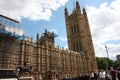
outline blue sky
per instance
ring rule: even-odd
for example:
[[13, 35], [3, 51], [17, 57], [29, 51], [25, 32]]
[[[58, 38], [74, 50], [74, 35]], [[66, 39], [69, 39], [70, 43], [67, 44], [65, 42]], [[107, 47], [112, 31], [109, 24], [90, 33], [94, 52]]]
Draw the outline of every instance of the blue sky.
[[[34, 21], [27, 18], [28, 19], [24, 18], [22, 19], [21, 22], [22, 25], [21, 25], [23, 29], [25, 34], [34, 38], [35, 40], [36, 36], [37, 33], [42, 34], [45, 29], [47, 29], [51, 31], [54, 31], [55, 29], [55, 33], [59, 36], [56, 38], [56, 45], [58, 45], [62, 47], [66, 46], [67, 45], [66, 38], [66, 28], [65, 24], [64, 11], [65, 5], [68, 9], [69, 13], [71, 13], [75, 5], [76, 1], [77, 0], [70, 0], [63, 6], [62, 6], [56, 10], [52, 12], [52, 17], [51, 15], [50, 20], [46, 21], [47, 20], [38, 20]], [[83, 5], [84, 7], [89, 6], [94, 6], [99, 7], [99, 5], [103, 2], [105, 2], [105, 0], [78, 0], [80, 4], [82, 10]], [[110, 0], [106, 0], [107, 2], [109, 1], [110, 3]], [[31, 32], [32, 29], [32, 34]]]
[[[67, 38], [65, 20], [64, 15], [64, 11], [65, 5], [68, 9], [69, 14], [71, 13], [74, 7], [74, 2], [75, 4], [76, 0], [13, 0], [15, 1], [7, 0], [0, 0], [0, 13], [6, 15], [15, 19], [19, 20], [21, 24], [21, 28], [23, 29], [25, 35], [32, 37], [33, 37], [34, 40], [36, 40], [36, 34], [38, 33], [41, 35], [44, 31], [46, 29], [50, 31], [52, 31], [58, 35], [55, 40], [55, 44], [56, 46], [58, 45], [61, 47], [67, 47]], [[109, 51], [110, 59], [111, 59], [115, 60], [117, 54], [120, 54], [120, 34], [119, 36], [120, 30], [119, 31], [120, 22], [119, 24], [120, 18], [120, 12], [119, 8], [120, 2], [119, 0], [78, 0], [82, 9], [83, 5], [86, 8], [88, 16], [89, 22], [93, 40], [96, 56], [101, 57], [107, 57], [105, 49], [106, 50], [104, 46], [107, 45]]]

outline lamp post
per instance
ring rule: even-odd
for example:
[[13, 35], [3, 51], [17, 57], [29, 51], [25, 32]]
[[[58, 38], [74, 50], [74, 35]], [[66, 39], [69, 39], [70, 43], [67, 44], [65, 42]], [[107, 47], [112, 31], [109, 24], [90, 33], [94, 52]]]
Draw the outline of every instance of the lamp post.
[[107, 55], [108, 59], [108, 68], [109, 66], [109, 55], [107, 45], [105, 45]]

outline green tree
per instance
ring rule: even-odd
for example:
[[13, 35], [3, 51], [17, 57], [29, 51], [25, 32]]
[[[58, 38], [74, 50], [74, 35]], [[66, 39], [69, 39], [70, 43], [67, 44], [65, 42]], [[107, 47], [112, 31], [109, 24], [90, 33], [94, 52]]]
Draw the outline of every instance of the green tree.
[[109, 68], [111, 67], [115, 67], [114, 64], [115, 66], [115, 61], [110, 59], [109, 60]]
[[119, 61], [115, 61], [114, 66], [115, 68], [120, 67], [120, 62]]
[[104, 69], [108, 68], [113, 67], [115, 68], [120, 67], [120, 62], [109, 59], [105, 57], [96, 57], [98, 69]]
[[98, 69], [104, 69], [108, 68], [108, 59], [104, 57], [96, 57]]

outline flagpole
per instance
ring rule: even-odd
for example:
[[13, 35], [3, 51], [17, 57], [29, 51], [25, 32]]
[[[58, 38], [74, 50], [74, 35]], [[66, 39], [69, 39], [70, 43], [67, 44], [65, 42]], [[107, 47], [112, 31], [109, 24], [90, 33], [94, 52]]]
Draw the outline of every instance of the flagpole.
[[107, 45], [105, 45], [107, 56], [109, 61], [109, 55]]
[[105, 45], [107, 55], [108, 61], [108, 69], [109, 67], [109, 55], [107, 45]]

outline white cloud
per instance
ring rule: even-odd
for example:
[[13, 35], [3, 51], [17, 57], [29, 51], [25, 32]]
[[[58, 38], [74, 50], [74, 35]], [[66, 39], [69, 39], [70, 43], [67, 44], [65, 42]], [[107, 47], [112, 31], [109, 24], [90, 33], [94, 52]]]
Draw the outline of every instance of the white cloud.
[[67, 42], [67, 38], [65, 37], [61, 37], [63, 36], [59, 37], [60, 40], [64, 42]]
[[[109, 4], [106, 2], [102, 3], [98, 8], [93, 6], [88, 6], [88, 14], [90, 26], [92, 33], [93, 39], [95, 50], [96, 56], [101, 56], [106, 57], [106, 53], [105, 48], [104, 46], [106, 42], [111, 41], [118, 40], [119, 42], [120, 38], [120, 21], [119, 23], [120, 19], [120, 9], [119, 11], [120, 0], [112, 0], [114, 1], [110, 4]], [[114, 60], [116, 59], [116, 55], [119, 54], [120, 54], [120, 44], [117, 44], [117, 45], [111, 42], [111, 43], [106, 45], [111, 48], [109, 49], [110, 59], [114, 59]]]
[[51, 29], [50, 32], [54, 32], [57, 36], [58, 32], [56, 29], [55, 29]]
[[16, 19], [20, 19], [19, 20], [23, 18], [27, 18], [33, 20], [41, 20], [39, 19], [45, 20], [49, 20], [52, 14], [52, 11], [54, 11], [58, 9], [60, 7], [65, 5], [65, 3], [69, 0], [13, 0], [15, 1], [7, 0], [0, 0], [0, 12], [1, 14], [10, 15], [8, 16], [12, 17]]
[[68, 45], [67, 45], [63, 47], [65, 48], [63, 49], [68, 49]]

